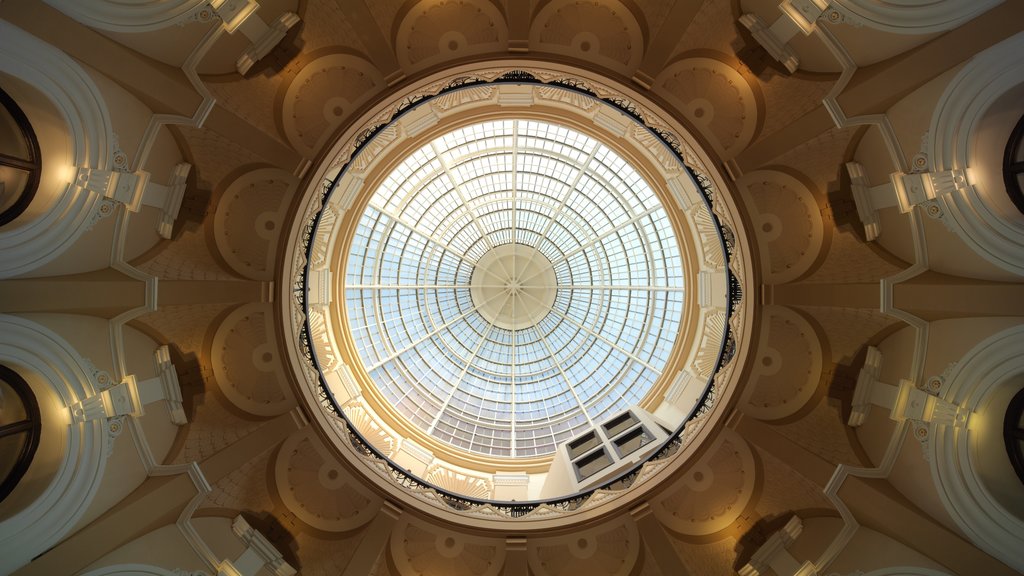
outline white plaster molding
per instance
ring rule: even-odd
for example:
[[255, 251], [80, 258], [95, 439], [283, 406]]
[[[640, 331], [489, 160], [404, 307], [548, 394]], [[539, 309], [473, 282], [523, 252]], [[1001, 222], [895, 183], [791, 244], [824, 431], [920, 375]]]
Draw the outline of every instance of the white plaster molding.
[[725, 268], [717, 270], [702, 270], [698, 272], [698, 298], [699, 304], [702, 309], [714, 308], [723, 309], [726, 307], [727, 280]]
[[173, 25], [179, 25], [186, 21], [198, 11], [209, 4], [209, 0], [145, 0], [130, 2], [122, 2], [114, 0], [44, 0], [50, 5], [83, 24], [96, 29], [121, 33], [136, 33], [153, 31]]
[[116, 200], [136, 212], [143, 205], [155, 206], [163, 211], [157, 232], [168, 238], [180, 207], [189, 168], [187, 164], [179, 164], [167, 186], [150, 184], [148, 172], [141, 170], [160, 129], [164, 124], [186, 124], [199, 127], [215, 103], [194, 71], [198, 62], [216, 39], [220, 27], [215, 28], [192, 53], [183, 68], [193, 85], [204, 97], [203, 102], [191, 118], [162, 114], [153, 115], [140, 142], [132, 167], [116, 167], [112, 164], [115, 141], [107, 108], [102, 95], [86, 72], [75, 62], [54, 47], [5, 22], [0, 22], [0, 33], [6, 40], [0, 48], [0, 70], [23, 79], [45, 94], [63, 115], [73, 146], [68, 186], [45, 215], [16, 229], [0, 231], [0, 247], [6, 256], [0, 264], [0, 277], [18, 276], [53, 260], [90, 228], [99, 217], [110, 215], [115, 209], [109, 200]]
[[100, 169], [80, 167], [74, 179], [75, 186], [86, 192], [100, 195], [127, 206], [133, 212], [138, 211], [140, 206], [143, 193], [148, 183], [149, 174], [145, 172], [129, 173], [120, 171], [116, 169]]
[[813, 31], [829, 50], [840, 65], [842, 71], [839, 78], [822, 101], [823, 105], [829, 113], [838, 128], [862, 125], [874, 126], [878, 128], [895, 169], [902, 172], [909, 172], [903, 151], [890, 120], [886, 114], [877, 114], [848, 117], [838, 102], [838, 97], [849, 83], [858, 68], [852, 57], [842, 44], [826, 26], [815, 26]]
[[409, 438], [403, 438], [400, 444], [399, 453], [408, 455], [420, 463], [425, 470], [428, 465], [434, 462], [435, 458], [432, 452], [421, 446], [413, 440]]
[[5, 551], [0, 557], [0, 573], [9, 573], [56, 544], [67, 535], [86, 512], [101, 483], [107, 458], [107, 429], [105, 420], [94, 420], [86, 422], [72, 421], [69, 407], [79, 401], [97, 395], [97, 386], [92, 382], [90, 365], [69, 343], [49, 329], [29, 320], [14, 316], [0, 315], [0, 361], [13, 367], [36, 375], [51, 387], [53, 398], [45, 400], [63, 407], [63, 415], [66, 427], [66, 445], [54, 476], [43, 492], [30, 504], [0, 523], [0, 549]]
[[892, 406], [890, 417], [897, 421], [908, 419], [924, 423], [933, 423], [939, 426], [946, 426], [964, 428], [968, 425], [970, 411], [949, 401], [930, 394], [910, 381], [901, 379], [895, 401]]
[[[878, 467], [868, 468], [839, 464], [825, 488], [824, 493], [839, 513], [843, 521], [843, 528], [833, 540], [815, 563], [819, 570], [824, 570], [845, 548], [859, 528], [859, 523], [838, 494], [847, 477], [851, 476], [880, 479], [888, 477], [904, 444], [911, 421], [902, 419], [897, 425]], [[918, 382], [923, 381], [924, 364], [928, 350], [929, 334], [929, 323], [920, 318], [892, 306], [893, 286], [917, 276], [928, 269], [928, 255], [923, 226], [917, 211], [910, 214], [915, 256], [915, 264], [892, 276], [881, 280], [882, 299], [880, 312], [903, 321], [915, 329], [914, 349], [910, 371], [911, 380]]]
[[156, 311], [157, 307], [157, 295], [158, 281], [157, 277], [147, 274], [128, 264], [125, 258], [124, 251], [128, 241], [128, 224], [131, 214], [123, 204], [116, 211], [116, 220], [110, 255], [110, 267], [136, 280], [145, 284], [145, 297], [143, 305], [125, 311], [111, 319], [109, 325], [109, 337], [113, 354], [115, 373], [115, 378], [120, 381], [130, 373], [128, 367], [123, 335], [123, 328], [129, 321], [146, 313]]
[[[951, 175], [952, 181], [936, 189], [937, 216], [973, 250], [993, 264], [1015, 274], [1024, 276], [1024, 225], [1004, 219], [986, 200], [983, 193], [977, 189], [971, 175], [970, 157], [977, 137], [976, 131], [989, 107], [1000, 97], [1021, 84], [1024, 77], [1024, 59], [1019, 58], [1024, 49], [1024, 31], [978, 54], [965, 65], [949, 84], [939, 100], [932, 117], [925, 148], [931, 173]], [[985, 191], [1002, 194], [1003, 190]]]
[[333, 299], [331, 287], [332, 281], [332, 274], [329, 268], [314, 270], [310, 272], [308, 303], [309, 305], [324, 308], [328, 307], [331, 303]]
[[209, 0], [209, 5], [223, 22], [224, 29], [231, 35], [237, 30], [260, 8], [260, 4], [255, 0]]
[[5, 255], [0, 261], [0, 278], [18, 276], [50, 262], [72, 245], [101, 215], [100, 210], [110, 211], [102, 196], [75, 187], [71, 182], [76, 168], [110, 169], [113, 155], [113, 133], [108, 110], [100, 90], [79, 64], [58, 49], [5, 21], [0, 20], [0, 35], [4, 40], [0, 45], [0, 71], [21, 79], [43, 94], [57, 109], [66, 125], [71, 145], [67, 186], [57, 193], [54, 205], [43, 215], [16, 228], [0, 230], [0, 250]]
[[[865, 125], [878, 127], [894, 168], [901, 173], [910, 173], [900, 143], [886, 114], [879, 114], [848, 117], [838, 102], [838, 97], [849, 83], [857, 69], [853, 59], [827, 26], [815, 26], [812, 31], [820, 38], [839, 63], [842, 70], [840, 77], [823, 100], [823, 104], [838, 128]], [[902, 448], [910, 421], [902, 419], [897, 426], [881, 461], [876, 468], [865, 468], [839, 464], [823, 493], [833, 504], [843, 520], [843, 528], [813, 564], [820, 571], [825, 570], [845, 548], [859, 528], [859, 523], [840, 497], [839, 492], [847, 477], [887, 478]], [[929, 332], [928, 322], [893, 306], [893, 287], [918, 275], [928, 269], [928, 252], [923, 225], [919, 213], [912, 210], [910, 217], [915, 261], [911, 266], [881, 281], [881, 312], [905, 322], [915, 329], [915, 338], [910, 379], [917, 382], [923, 381], [924, 363], [928, 348]], [[862, 196], [857, 209], [867, 227], [875, 222], [872, 214], [877, 207]], [[832, 10], [822, 14], [831, 20]], [[867, 189], [867, 183], [862, 179], [859, 184]]]
[[852, 476], [873, 479], [883, 479], [888, 477], [902, 448], [906, 437], [909, 421], [905, 420], [899, 423], [894, 431], [883, 457], [878, 466], [874, 468], [857, 467], [844, 464], [839, 464], [825, 488], [824, 494], [840, 514], [844, 524], [840, 532], [833, 540], [814, 563], [820, 571], [824, 571], [828, 566], [846, 547], [856, 533], [860, 526], [855, 517], [838, 494], [847, 477]]
[[690, 178], [683, 174], [667, 179], [667, 184], [680, 209], [687, 212], [691, 207], [700, 203], [700, 192]]
[[878, 377], [880, 369], [881, 355], [877, 348], [869, 346], [864, 368], [861, 369], [853, 396], [851, 415], [847, 423], [852, 427], [860, 426], [864, 421], [872, 405], [890, 410], [890, 418], [895, 421], [912, 420], [918, 423], [934, 423], [945, 426], [963, 427], [967, 425], [969, 412], [928, 392], [924, 386], [903, 378], [895, 385], [879, 381]]
[[948, 170], [940, 172], [916, 172], [905, 174], [899, 172], [891, 174], [891, 181], [901, 213], [907, 213], [917, 206], [923, 205], [943, 195], [953, 194], [967, 187], [966, 175], [963, 170]]
[[691, 406], [695, 404], [697, 398], [703, 391], [696, 375], [690, 370], [681, 370], [676, 375], [664, 396], [666, 402], [676, 405]]
[[494, 473], [491, 480], [494, 486], [528, 486], [530, 478], [528, 474], [524, 473]]
[[131, 213], [139, 212], [144, 205], [159, 209], [162, 213], [161, 218], [157, 225], [157, 231], [164, 239], [169, 239], [182, 201], [191, 164], [182, 162], [176, 166], [167, 185], [162, 185], [151, 181], [149, 172], [138, 170], [133, 173], [112, 169], [79, 168], [74, 180], [74, 185], [84, 191], [101, 196], [126, 206]]
[[[976, 468], [974, 437], [968, 422], [967, 428], [933, 424], [929, 427], [931, 472], [941, 501], [957, 525], [975, 545], [1018, 571], [1024, 571], [1024, 521], [1007, 510], [985, 487]], [[998, 333], [977, 344], [952, 367], [937, 397], [961, 410], [973, 411], [984, 404], [989, 394], [1007, 380], [1024, 372], [1024, 356], [1020, 352], [1024, 334], [1024, 325], [1018, 325]]]
[[906, 566], [897, 566], [899, 567], [884, 568], [875, 570], [865, 573], [856, 572], [856, 576], [952, 576], [945, 572], [929, 568]]
[[829, 0], [829, 5], [841, 16], [829, 17], [831, 21], [840, 21], [859, 26], [867, 26], [875, 29], [893, 33], [911, 35], [931, 34], [950, 30], [976, 17], [1003, 2], [1003, 0], [939, 0], [926, 3], [909, 0]]
[[779, 5], [779, 9], [793, 22], [804, 35], [810, 35], [816, 27], [816, 22], [824, 15], [825, 11], [829, 8], [831, 0], [782, 0]]
[[925, 213], [934, 218], [942, 216], [941, 209], [936, 213], [937, 205], [934, 201], [941, 196], [962, 193], [968, 186], [966, 173], [962, 170], [949, 170], [938, 172], [929, 172], [917, 171], [909, 173], [895, 172], [891, 174], [889, 182], [873, 186], [869, 184], [863, 166], [856, 162], [848, 162], [844, 165], [851, 179], [851, 189], [857, 209], [859, 218], [864, 226], [866, 236], [869, 241], [876, 239], [881, 232], [878, 211], [886, 208], [897, 207], [901, 213], [908, 213], [918, 206], [923, 206]]
[[[833, 540], [815, 563], [819, 570], [824, 570], [845, 548], [859, 528], [859, 523], [838, 494], [848, 476], [875, 479], [883, 479], [889, 476], [902, 449], [909, 429], [913, 423], [910, 419], [899, 420], [880, 463], [874, 468], [857, 467], [844, 464], [839, 464], [825, 488], [824, 493], [839, 513], [844, 524], [840, 532]], [[915, 338], [910, 375], [914, 382], [924, 382], [924, 364], [928, 350], [929, 334], [929, 323], [920, 318], [892, 306], [892, 291], [895, 284], [909, 280], [928, 269], [928, 255], [921, 218], [918, 212], [910, 212], [915, 259], [914, 265], [890, 277], [881, 280], [882, 299], [881, 312], [903, 321], [915, 329]]]
[[909, 379], [915, 382], [924, 382], [924, 364], [927, 352], [929, 339], [930, 323], [908, 312], [893, 307], [893, 291], [895, 285], [909, 280], [928, 270], [929, 258], [924, 226], [919, 212], [909, 212], [915, 259], [912, 265], [894, 275], [881, 279], [881, 299], [880, 312], [903, 321], [915, 329], [915, 340]]
[[[248, 547], [241, 556], [233, 561], [219, 558], [201, 536], [191, 521], [194, 513], [213, 490], [198, 464], [194, 461], [188, 464], [168, 466], [158, 466], [150, 472], [151, 477], [187, 473], [196, 488], [196, 493], [177, 518], [176, 525], [191, 548], [207, 565], [213, 573], [222, 576], [253, 576], [265, 567], [276, 576], [292, 576], [297, 572], [283, 560], [279, 552], [258, 532], [254, 530], [239, 516], [235, 518], [232, 524], [233, 533]], [[292, 416], [298, 424], [305, 425], [304, 416], [293, 411]]]
[[525, 85], [508, 84], [499, 86], [497, 100], [499, 106], [532, 106], [534, 102], [534, 96], [532, 87]]
[[170, 570], [152, 565], [132, 563], [134, 564], [118, 564], [94, 569], [84, 573], [82, 576], [198, 576], [206, 573], [200, 572], [184, 571], [179, 569], [175, 570]]
[[144, 406], [160, 400], [166, 400], [171, 421], [179, 426], [187, 423], [187, 418], [184, 412], [180, 387], [174, 366], [170, 359], [168, 346], [164, 345], [154, 350], [154, 358], [157, 369], [157, 376], [139, 381], [134, 374], [126, 375], [122, 384], [130, 390], [131, 406], [129, 411], [120, 411], [116, 415], [129, 414], [136, 417], [144, 415]]
[[216, 104], [216, 100], [199, 77], [198, 66], [207, 53], [225, 31], [225, 25], [218, 25], [211, 28], [203, 38], [192, 50], [180, 68], [192, 86], [202, 98], [194, 113], [190, 116], [186, 116], [174, 114], [153, 114], [140, 141], [131, 170], [136, 171], [145, 165], [160, 129], [167, 125], [182, 125], [200, 128]]

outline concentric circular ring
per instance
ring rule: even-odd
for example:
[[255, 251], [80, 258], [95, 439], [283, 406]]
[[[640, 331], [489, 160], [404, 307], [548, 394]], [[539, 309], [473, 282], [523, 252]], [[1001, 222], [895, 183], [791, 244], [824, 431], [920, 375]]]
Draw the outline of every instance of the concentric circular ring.
[[436, 138], [401, 161], [373, 193], [353, 235], [347, 258], [344, 291], [349, 330], [366, 372], [381, 393], [410, 423], [445, 443], [487, 456], [527, 457], [551, 454], [557, 444], [641, 401], [660, 377], [678, 336], [684, 304], [683, 272], [679, 246], [669, 217], [651, 187], [635, 168], [607, 145], [567, 127], [535, 120], [498, 120], [466, 126]]
[[535, 325], [552, 310], [558, 288], [557, 279], [550, 261], [536, 248], [512, 243], [499, 246], [485, 254], [476, 264], [471, 278], [470, 291], [474, 304], [482, 316], [497, 327], [509, 330], [523, 330]]

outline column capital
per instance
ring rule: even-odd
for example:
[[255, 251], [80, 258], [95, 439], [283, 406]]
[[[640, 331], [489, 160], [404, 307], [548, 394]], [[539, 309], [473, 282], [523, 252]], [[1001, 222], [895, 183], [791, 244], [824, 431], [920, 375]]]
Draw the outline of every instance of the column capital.
[[966, 171], [958, 169], [935, 172], [915, 172], [907, 174], [900, 172], [892, 173], [890, 178], [894, 188], [899, 209], [903, 213], [909, 212], [916, 206], [924, 204], [941, 196], [955, 193], [968, 188]]

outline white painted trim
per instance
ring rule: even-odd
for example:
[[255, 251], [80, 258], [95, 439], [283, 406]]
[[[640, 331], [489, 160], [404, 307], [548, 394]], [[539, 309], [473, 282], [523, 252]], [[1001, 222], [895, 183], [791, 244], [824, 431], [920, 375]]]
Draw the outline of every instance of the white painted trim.
[[119, 2], [111, 0], [43, 0], [53, 7], [81, 23], [96, 29], [120, 33], [136, 33], [153, 31], [173, 25], [182, 24], [197, 11], [209, 4], [209, 0], [155, 0], [128, 2]]
[[893, 128], [886, 114], [878, 114], [848, 117], [838, 102], [838, 97], [848, 85], [858, 68], [851, 55], [826, 26], [816, 26], [813, 31], [827, 47], [839, 63], [842, 70], [840, 77], [830, 90], [823, 100], [823, 105], [832, 117], [837, 127], [845, 127], [863, 125], [874, 125], [879, 129], [893, 164], [900, 172], [909, 172], [901, 146]]
[[[1024, 572], [1024, 521], [1010, 512], [989, 492], [980, 479], [973, 447], [976, 443], [969, 422], [966, 430], [949, 426], [938, 426], [932, 423], [929, 432], [931, 440], [928, 446], [931, 471], [940, 500], [958, 526], [975, 545], [1015, 569]], [[955, 364], [938, 396], [971, 412], [985, 404], [990, 393], [1009, 379], [1024, 372], [1024, 357], [1021, 353], [1021, 344], [1024, 340], [1024, 325], [1017, 325], [996, 334], [977, 344]]]
[[[950, 83], [939, 100], [932, 117], [926, 147], [930, 171], [965, 170], [968, 178], [967, 185], [938, 196], [936, 200], [943, 209], [943, 220], [969, 247], [994, 265], [1018, 275], [1024, 276], [1024, 226], [1004, 219], [985, 200], [972, 181], [970, 159], [977, 130], [990, 106], [1000, 97], [1024, 82], [1024, 59], [1019, 58], [1024, 49], [1024, 31], [978, 54], [965, 65]], [[1000, 190], [991, 193], [1004, 193]]]
[[[43, 94], [57, 109], [64, 120], [71, 144], [71, 171], [75, 168], [109, 169], [112, 161], [113, 132], [108, 109], [100, 90], [78, 63], [56, 48], [6, 21], [0, 20], [0, 71], [21, 79]], [[69, 181], [47, 213], [17, 228], [0, 230], [0, 250], [5, 255], [0, 261], [0, 278], [14, 277], [26, 273], [51, 261], [72, 245], [98, 218], [103, 199], [101, 195], [84, 190], [70, 181], [70, 172]]]
[[191, 117], [173, 114], [156, 114], [152, 115], [135, 154], [131, 170], [138, 171], [145, 163], [158, 134], [160, 129], [166, 125], [182, 125], [200, 128], [216, 104], [216, 100], [199, 77], [197, 70], [199, 64], [225, 30], [224, 25], [220, 25], [212, 28], [194, 48], [181, 67], [181, 69], [193, 87], [203, 99]]
[[918, 35], [938, 33], [953, 29], [1000, 4], [1004, 0], [937, 0], [924, 5], [920, 2], [904, 0], [830, 0], [830, 4], [851, 24], [867, 26], [879, 30], [906, 35]]
[[[107, 437], [106, 421], [73, 422], [68, 409], [65, 451], [56, 473], [50, 484], [34, 502], [0, 524], [0, 549], [5, 551], [0, 557], [0, 573], [9, 573], [56, 544], [71, 531], [87, 510], [101, 483], [107, 459], [106, 441]], [[15, 316], [0, 315], [0, 360], [20, 369], [33, 372], [52, 386], [53, 392], [65, 407], [96, 394], [86, 362], [68, 342], [49, 329], [29, 320]]]
[[168, 570], [160, 567], [142, 564], [118, 564], [100, 568], [96, 568], [81, 575], [84, 576], [183, 576], [189, 573], [185, 572]]
[[929, 568], [906, 566], [893, 567], [879, 569], [863, 574], [858, 576], [952, 576], [945, 572]]

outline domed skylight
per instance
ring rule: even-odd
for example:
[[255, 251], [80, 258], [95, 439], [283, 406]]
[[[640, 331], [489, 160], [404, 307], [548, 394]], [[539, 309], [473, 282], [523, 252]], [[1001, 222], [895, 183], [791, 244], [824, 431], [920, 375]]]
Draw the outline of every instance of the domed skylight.
[[531, 120], [501, 120], [470, 125], [437, 138], [402, 160], [373, 194], [355, 232], [347, 261], [344, 291], [349, 327], [363, 365], [380, 392], [409, 421], [441, 441], [479, 454], [506, 457], [550, 455], [557, 444], [639, 402], [658, 379], [677, 339], [684, 302], [682, 268], [678, 244], [666, 211], [645, 179], [612, 149], [590, 137], [563, 126]]

